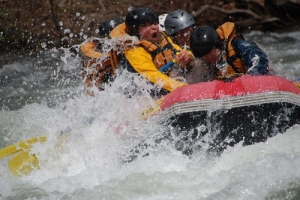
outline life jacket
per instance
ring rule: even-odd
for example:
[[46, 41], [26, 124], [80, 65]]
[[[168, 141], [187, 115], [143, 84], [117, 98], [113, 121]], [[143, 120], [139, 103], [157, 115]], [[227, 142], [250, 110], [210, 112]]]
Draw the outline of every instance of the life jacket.
[[[144, 50], [137, 50], [136, 54], [132, 54], [138, 59], [139, 56], [144, 57], [144, 56], [151, 57], [153, 64], [147, 63], [140, 63], [140, 65], [135, 65], [140, 67], [136, 69], [129, 63], [133, 60], [129, 61], [126, 56], [126, 64], [124, 61], [123, 65], [129, 72], [138, 73], [142, 72], [144, 76], [148, 76], [149, 84], [156, 84], [155, 80], [160, 80], [166, 83], [166, 88], [156, 87], [156, 86], [152, 89], [148, 90], [151, 96], [155, 99], [165, 95], [170, 91], [175, 90], [170, 86], [178, 87], [184, 85], [184, 83], [180, 83], [174, 79], [170, 80], [169, 76], [172, 71], [167, 72], [162, 76], [159, 75], [155, 76], [156, 71], [151, 71], [151, 65], [157, 69], [157, 72], [159, 72], [159, 69], [163, 67], [175, 58], [176, 53], [182, 49], [178, 45], [174, 44], [170, 38], [163, 32], [159, 32], [158, 35], [159, 38], [157, 44], [146, 40], [139, 41], [133, 48], [138, 48]], [[148, 67], [150, 69], [148, 72]]]
[[[154, 63], [158, 69], [159, 69], [169, 62], [172, 61], [176, 54], [176, 53], [180, 51], [179, 48], [181, 47], [176, 48], [171, 44], [173, 43], [171, 39], [171, 38], [167, 36], [165, 32], [159, 32], [159, 44], [156, 44], [152, 42], [145, 40], [140, 41], [138, 40], [134, 41], [133, 37], [128, 35], [126, 35], [126, 27], [125, 23], [122, 23], [112, 30], [109, 35], [112, 38], [124, 38], [122, 46], [126, 49], [127, 47], [138, 46], [139, 46], [145, 49], [151, 56]], [[129, 71], [135, 71], [134, 69], [130, 69]]]
[[[234, 38], [237, 38], [244, 39], [242, 35], [236, 35], [235, 24], [231, 22], [227, 22], [217, 28], [217, 32], [222, 41], [224, 41], [225, 58], [228, 64], [225, 76], [228, 76], [233, 74], [240, 73], [244, 74], [248, 71], [244, 65], [241, 60], [237, 55], [231, 43]], [[218, 69], [217, 75], [220, 76], [223, 74]]]
[[104, 90], [104, 86], [103, 83], [107, 83], [112, 82], [115, 78], [115, 74], [120, 57], [115, 50], [111, 49], [106, 55], [102, 52], [97, 51], [97, 41], [90, 41], [80, 46], [80, 52], [83, 58], [83, 62], [82, 75], [85, 80], [85, 83], [87, 87], [91, 87], [94, 85], [100, 90]]
[[[152, 60], [154, 64], [158, 70], [174, 59], [176, 53], [180, 51], [179, 48], [181, 47], [176, 48], [171, 44], [172, 40], [163, 32], [159, 32], [159, 41], [158, 43], [154, 43], [150, 41], [144, 40], [140, 41], [136, 44], [134, 46], [143, 48], [144, 49], [151, 55]], [[126, 58], [125, 60], [124, 58], [123, 64], [122, 62], [123, 67], [127, 69], [130, 72], [136, 73], [137, 72], [131, 65]], [[170, 72], [170, 70], [167, 71]]]
[[158, 69], [162, 68], [164, 66], [169, 62], [172, 61], [176, 54], [176, 53], [180, 51], [176, 49], [171, 43], [171, 41], [169, 37], [163, 32], [159, 32], [159, 44], [156, 44], [152, 42], [145, 40], [144, 40], [139, 43], [139, 46], [144, 48], [150, 54], [155, 65]]
[[91, 88], [94, 84], [100, 91], [104, 89], [104, 83], [109, 83], [115, 80], [116, 74], [116, 70], [118, 66], [122, 61], [124, 57], [122, 50], [128, 48], [126, 47], [131, 46], [138, 40], [133, 38], [127, 35], [125, 38], [126, 33], [126, 29], [125, 22], [117, 26], [110, 32], [109, 36], [111, 44], [111, 49], [108, 53], [104, 54], [102, 51], [102, 45], [100, 48], [96, 48], [100, 41], [95, 40], [86, 43], [80, 46], [80, 52], [83, 58], [83, 72], [82, 74], [85, 79], [86, 86]]
[[[126, 33], [126, 27], [125, 23], [119, 25], [109, 33], [111, 38], [112, 36], [112, 40], [117, 40], [123, 49], [125, 57], [119, 65], [126, 69], [130, 72], [137, 73], [141, 73], [146, 76], [151, 76], [151, 74], [155, 74], [155, 71], [151, 71], [152, 65], [157, 69], [159, 69], [169, 62], [173, 60], [175, 56], [178, 51], [182, 50], [178, 45], [174, 44], [170, 38], [164, 33], [158, 33], [159, 40], [158, 44], [153, 43], [149, 41], [144, 40], [140, 41], [137, 36], [131, 36]], [[158, 77], [154, 75], [152, 81], [147, 78], [152, 84], [156, 84], [155, 80], [159, 80], [166, 82], [167, 88], [155, 89], [149, 93], [155, 98], [161, 95], [164, 95], [169, 92], [185, 84], [170, 78], [166, 75], [164, 75], [157, 70], [162, 76], [158, 76]], [[139, 68], [137, 70], [129, 63], [133, 61], [139, 62], [139, 56], [145, 57], [150, 57], [154, 64], [148, 63], [138, 63]], [[126, 54], [134, 49], [140, 49], [136, 52], [129, 55], [132, 55], [128, 57], [133, 60], [129, 61]], [[150, 71], [146, 71], [148, 67], [150, 67]]]

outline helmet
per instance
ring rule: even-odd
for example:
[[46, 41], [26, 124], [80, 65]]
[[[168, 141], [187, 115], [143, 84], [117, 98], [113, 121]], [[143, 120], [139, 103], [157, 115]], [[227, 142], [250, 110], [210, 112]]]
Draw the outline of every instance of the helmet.
[[124, 22], [125, 20], [121, 18], [116, 18], [114, 19], [110, 19], [103, 22], [99, 25], [99, 33], [100, 37], [104, 38], [105, 37], [109, 36], [110, 31], [116, 27], [118, 25]]
[[161, 31], [165, 31], [165, 27], [164, 23], [166, 18], [168, 14], [161, 14], [161, 16], [160, 14], [158, 18], [159, 20], [159, 30]]
[[143, 25], [145, 25], [150, 22], [157, 22], [158, 24], [158, 17], [154, 10], [150, 9], [152, 8], [144, 7], [139, 7], [134, 9], [133, 9], [127, 13], [125, 20], [126, 27], [128, 32], [130, 35], [139, 36], [139, 27]]
[[218, 43], [219, 39], [219, 37], [215, 29], [212, 28], [208, 26], [198, 26], [193, 32], [190, 38], [190, 46], [191, 50], [195, 57], [199, 58], [205, 55], [210, 52], [213, 48], [215, 48]]
[[191, 26], [195, 25], [195, 22], [193, 18], [190, 14], [183, 10], [176, 10], [168, 14], [167, 18], [166, 16], [165, 24], [164, 22], [166, 32], [170, 35], [174, 35], [175, 33], [188, 27]]

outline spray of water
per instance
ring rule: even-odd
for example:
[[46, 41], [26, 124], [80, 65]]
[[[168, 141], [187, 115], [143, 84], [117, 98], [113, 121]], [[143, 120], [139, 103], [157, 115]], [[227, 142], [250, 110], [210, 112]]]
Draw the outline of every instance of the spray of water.
[[[243, 147], [242, 142], [233, 147], [228, 147], [219, 156], [208, 155], [201, 149], [190, 157], [179, 151], [180, 145], [174, 140], [167, 140], [169, 135], [176, 136], [180, 130], [154, 123], [151, 119], [144, 121], [140, 114], [143, 109], [155, 103], [143, 89], [148, 87], [141, 77], [131, 74], [123, 73], [109, 86], [103, 91], [95, 91], [95, 96], [91, 97], [85, 93], [80, 68], [81, 59], [66, 49], [52, 50], [33, 55], [24, 55], [13, 58], [1, 69], [1, 103], [0, 120], [1, 134], [0, 143], [2, 147], [33, 137], [44, 135], [48, 138], [45, 143], [35, 145], [32, 149], [40, 161], [40, 168], [27, 176], [19, 177], [13, 176], [7, 167], [7, 158], [0, 160], [0, 197], [11, 199], [201, 199], [299, 199], [300, 177], [298, 167], [300, 165], [299, 134], [300, 127], [297, 125], [265, 142]], [[269, 47], [268, 43], [277, 44], [276, 35], [271, 34], [267, 39], [259, 40], [270, 56], [281, 58], [282, 52], [276, 52], [273, 46]], [[197, 132], [204, 132], [218, 124], [198, 124]], [[288, 64], [289, 69], [299, 72], [299, 65], [296, 61]], [[246, 37], [259, 37], [262, 33], [254, 33]], [[188, 136], [192, 133], [187, 131], [184, 135]], [[291, 52], [297, 49], [290, 46]]]

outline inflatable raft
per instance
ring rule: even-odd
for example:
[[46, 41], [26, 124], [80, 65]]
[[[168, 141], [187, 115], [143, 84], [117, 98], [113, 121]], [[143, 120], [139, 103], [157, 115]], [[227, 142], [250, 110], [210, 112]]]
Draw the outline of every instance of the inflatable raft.
[[[248, 145], [258, 142], [263, 142], [279, 133], [283, 133], [289, 128], [296, 124], [300, 124], [300, 84], [275, 76], [243, 76], [234, 79], [230, 82], [219, 81], [203, 82], [182, 87], [160, 99], [155, 107], [148, 109], [143, 112], [143, 116], [163, 126], [163, 133], [159, 132], [156, 136], [146, 139], [142, 141], [127, 153], [125, 153], [123, 162], [131, 162], [139, 156], [147, 156], [152, 150], [147, 147], [159, 145], [163, 140], [174, 144], [175, 148], [187, 155], [190, 155], [196, 151], [207, 148], [208, 152], [222, 152], [228, 145], [233, 146], [241, 141], [244, 145]], [[40, 137], [32, 138], [6, 147], [0, 150], [0, 159], [8, 157], [8, 167], [15, 176], [22, 176], [30, 174], [34, 169], [39, 169], [39, 162], [35, 154], [31, 153], [31, 147], [37, 143], [44, 143], [47, 139], [45, 135]], [[60, 145], [66, 135], [63, 135], [57, 144]]]
[[190, 154], [196, 149], [202, 148], [206, 146], [211, 150], [221, 151], [229, 145], [233, 146], [241, 141], [243, 145], [250, 145], [257, 142], [263, 142], [279, 133], [283, 133], [289, 128], [296, 124], [300, 124], [300, 85], [280, 77], [274, 76], [249, 76], [245, 75], [228, 82], [217, 80], [209, 82], [203, 82], [182, 87], [167, 95], [158, 103], [156, 108], [152, 108], [143, 113], [159, 123], [168, 126], [171, 130], [172, 139], [175, 143], [175, 148], [182, 151], [186, 154]]

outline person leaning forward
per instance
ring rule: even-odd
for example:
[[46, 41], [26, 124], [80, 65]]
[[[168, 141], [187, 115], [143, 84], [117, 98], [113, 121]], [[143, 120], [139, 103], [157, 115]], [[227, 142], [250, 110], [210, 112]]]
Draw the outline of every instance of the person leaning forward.
[[[170, 36], [174, 43], [178, 44], [181, 48], [185, 49], [190, 50], [190, 37], [195, 28], [197, 24], [191, 14], [182, 9], [178, 9], [171, 12], [166, 16], [164, 23], [165, 32]], [[182, 69], [183, 68], [178, 68], [173, 71], [172, 76], [180, 76], [184, 77], [187, 82], [191, 84], [193, 83], [211, 81], [212, 79], [213, 70], [198, 58], [197, 58], [192, 62], [191, 62], [189, 67]]]
[[[133, 9], [127, 13], [125, 20], [125, 25], [120, 25], [111, 32], [111, 35], [114, 35], [114, 32], [121, 33], [125, 33], [131, 36], [135, 36], [140, 40], [124, 50], [125, 60], [123, 65], [129, 72], [138, 73], [144, 77], [153, 84], [160, 87], [159, 89], [148, 92], [155, 98], [157, 98], [180, 87], [187, 85], [185, 82], [178, 81], [159, 71], [160, 67], [161, 68], [174, 59], [176, 59], [177, 63], [183, 67], [185, 66], [193, 60], [192, 52], [181, 49], [178, 45], [174, 44], [170, 38], [164, 33], [159, 31], [158, 20], [158, 16], [151, 8], [145, 7], [139, 7]], [[116, 30], [122, 28], [124, 30]]]
[[195, 29], [191, 36], [190, 41], [190, 46], [193, 53], [196, 58], [201, 58], [205, 62], [215, 69], [215, 78], [218, 79], [222, 79], [222, 78], [239, 76], [243, 74], [254, 75], [265, 75], [270, 74], [269, 62], [268, 58], [266, 54], [256, 43], [247, 41], [244, 39], [242, 35], [236, 35], [235, 30], [235, 24], [231, 22], [226, 22], [217, 28], [216, 30], [208, 26], [200, 26]]

